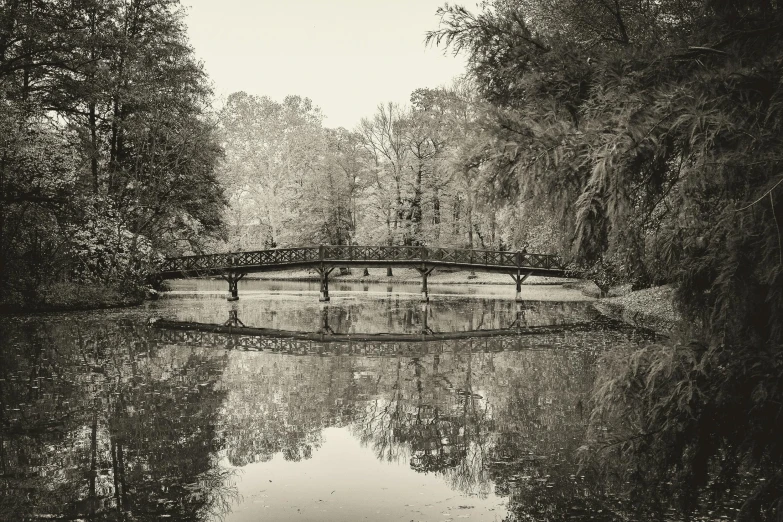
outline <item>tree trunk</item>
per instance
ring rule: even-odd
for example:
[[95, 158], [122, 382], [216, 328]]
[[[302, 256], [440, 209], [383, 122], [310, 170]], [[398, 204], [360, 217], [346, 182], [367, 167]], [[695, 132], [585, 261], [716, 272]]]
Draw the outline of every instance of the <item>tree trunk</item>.
[[89, 103], [89, 122], [91, 142], [90, 151], [91, 157], [90, 161], [91, 167], [91, 186], [93, 194], [97, 194], [99, 189], [98, 178], [98, 146], [96, 120], [96, 105], [94, 101]]
[[490, 215], [490, 249], [496, 249], [496, 214], [493, 208]]
[[467, 222], [468, 240], [469, 248], [474, 249], [473, 225], [472, 217], [472, 206], [470, 196], [468, 196], [467, 215]]
[[599, 298], [605, 298], [608, 294], [610, 286], [609, 284], [598, 280], [594, 280], [594, 282], [599, 289], [600, 293], [599, 294]]
[[[90, 144], [91, 186], [93, 194], [98, 194], [98, 150], [97, 127], [96, 103], [93, 98], [89, 103], [88, 109], [89, 111], [88, 123], [90, 131]], [[96, 10], [94, 7], [91, 12], [90, 23], [90, 36], [93, 40], [96, 35], [96, 21], [97, 15]], [[94, 39], [91, 43], [90, 56], [93, 65], [96, 59], [96, 53]], [[91, 72], [88, 77], [88, 82], [93, 90], [94, 90], [95, 76], [94, 72]]]

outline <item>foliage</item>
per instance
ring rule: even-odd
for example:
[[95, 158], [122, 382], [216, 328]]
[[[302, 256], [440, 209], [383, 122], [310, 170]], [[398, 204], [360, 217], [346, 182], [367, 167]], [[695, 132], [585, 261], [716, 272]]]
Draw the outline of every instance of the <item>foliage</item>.
[[225, 216], [230, 228], [227, 246], [231, 249], [255, 249], [294, 245], [326, 243], [345, 244], [349, 240], [353, 225], [352, 215], [354, 179], [362, 167], [357, 161], [353, 135], [343, 129], [328, 131], [322, 127], [320, 110], [307, 98], [288, 96], [281, 104], [266, 97], [259, 97], [240, 92], [229, 96], [220, 114], [220, 130], [227, 156], [220, 169], [221, 182], [226, 186], [230, 205]]
[[150, 240], [142, 235], [132, 233], [125, 225], [119, 212], [107, 201], [91, 201], [87, 200], [83, 208], [83, 212], [77, 223], [68, 223], [63, 228], [66, 235], [70, 253], [73, 257], [71, 273], [71, 278], [77, 281], [107, 283], [112, 280], [127, 283], [144, 280], [163, 259], [162, 255], [154, 249]]
[[206, 237], [222, 234], [223, 192], [213, 173], [221, 154], [206, 108], [210, 94], [204, 74], [189, 47], [176, 0], [156, 0], [149, 2], [33, 0], [29, 2], [3, 1], [0, 5], [0, 247], [0, 283], [5, 299], [35, 303], [42, 295], [40, 289], [55, 282], [83, 280], [130, 288], [142, 283], [157, 252], [170, 253], [198, 249]]
[[467, 53], [472, 75], [484, 99], [490, 102], [481, 136], [482, 184], [493, 186], [510, 205], [547, 205], [567, 241], [565, 253], [606, 280], [630, 279], [638, 285], [674, 283], [690, 328], [678, 346], [645, 350], [614, 364], [596, 398], [596, 422], [608, 422], [619, 436], [609, 447], [636, 471], [626, 475], [637, 497], [664, 499], [675, 490], [685, 514], [695, 511], [704, 493], [724, 485], [734, 492], [743, 473], [751, 473], [751, 491], [739, 518], [763, 520], [781, 516], [783, 455], [779, 440], [769, 436], [782, 414], [780, 390], [783, 302], [783, 225], [780, 146], [783, 117], [782, 9], [774, 2], [699, 0], [680, 2], [501, 0], [484, 4], [479, 14], [448, 5], [441, 9], [441, 28], [429, 34], [429, 40]]
[[227, 244], [218, 246], [231, 249], [252, 249], [313, 244], [370, 244], [433, 245], [495, 249], [520, 247], [535, 239], [536, 233], [513, 234], [516, 215], [494, 193], [493, 187], [486, 187], [473, 175], [483, 169], [479, 159], [466, 168], [462, 159], [485, 153], [480, 139], [483, 107], [469, 82], [460, 80], [448, 88], [418, 89], [411, 94], [411, 105], [380, 104], [375, 114], [362, 120], [356, 130], [322, 128], [320, 111], [309, 99], [288, 95], [282, 102], [241, 92], [230, 95], [220, 114], [220, 135], [227, 154], [220, 168], [222, 182], [227, 188], [230, 205], [226, 218], [230, 228]]

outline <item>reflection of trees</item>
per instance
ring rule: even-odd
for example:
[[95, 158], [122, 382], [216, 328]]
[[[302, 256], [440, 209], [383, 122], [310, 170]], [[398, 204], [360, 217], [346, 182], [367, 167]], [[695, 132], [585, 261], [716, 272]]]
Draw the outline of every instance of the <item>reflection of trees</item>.
[[565, 355], [552, 351], [544, 351], [531, 358], [521, 358], [512, 370], [508, 368], [496, 374], [498, 385], [505, 389], [505, 397], [499, 403], [496, 439], [488, 452], [488, 471], [498, 494], [509, 497], [509, 520], [565, 520], [585, 518], [600, 520], [609, 514], [596, 491], [597, 485], [579, 473], [575, 463], [577, 450], [584, 440], [587, 419], [583, 408], [591, 389], [595, 356], [589, 352], [572, 352]]
[[367, 393], [372, 399], [360, 413], [353, 428], [362, 443], [372, 447], [377, 457], [386, 460], [408, 460], [412, 470], [439, 473], [455, 487], [467, 492], [486, 491], [487, 486], [482, 457], [488, 432], [492, 429], [491, 409], [487, 401], [474, 389], [473, 365], [480, 361], [483, 380], [489, 354], [446, 354], [407, 359], [379, 360], [373, 369], [376, 377], [367, 389]]
[[353, 417], [354, 402], [351, 393], [351, 358], [283, 357], [273, 354], [251, 353], [236, 353], [232, 360], [232, 364], [223, 381], [227, 394], [222, 425], [228, 445], [228, 458], [233, 465], [241, 466], [251, 462], [266, 461], [281, 452], [286, 460], [296, 461], [309, 458], [321, 442], [321, 431], [324, 427], [342, 425]]
[[492, 338], [482, 339], [483, 352], [458, 349], [410, 357], [288, 356], [268, 353], [211, 351], [154, 343], [145, 329], [115, 324], [47, 324], [35, 322], [1, 331], [0, 368], [0, 519], [18, 513], [111, 520], [151, 520], [166, 514], [173, 520], [203, 520], [224, 508], [231, 494], [229, 478], [216, 462], [219, 452], [236, 465], [267, 460], [278, 454], [291, 461], [307, 459], [319, 448], [323, 427], [348, 426], [381, 459], [407, 463], [413, 470], [441, 475], [452, 487], [471, 494], [486, 494], [494, 483], [496, 493], [508, 496], [511, 519], [563, 519], [601, 505], [592, 484], [576, 475], [574, 454], [584, 435], [583, 405], [592, 381], [595, 352], [619, 341], [613, 334], [574, 330], [542, 338], [547, 349], [493, 350]]
[[[448, 353], [411, 359], [378, 360], [373, 366], [374, 378], [367, 379], [363, 388], [372, 399], [361, 412], [353, 428], [364, 444], [372, 447], [379, 459], [408, 459], [413, 470], [440, 474], [453, 488], [473, 494], [486, 494], [494, 482], [496, 494], [509, 497], [510, 520], [566, 519], [570, 517], [611, 516], [598, 485], [577, 473], [576, 453], [584, 438], [586, 423], [584, 408], [591, 388], [596, 349], [601, 349], [594, 332], [571, 335], [568, 350], [534, 350], [498, 353]], [[610, 344], [618, 339], [609, 339], [600, 342]], [[603, 515], [594, 515], [599, 508]]]
[[226, 473], [217, 466], [216, 455], [222, 445], [214, 429], [222, 397], [215, 384], [225, 362], [225, 356], [212, 356], [193, 350], [168, 350], [148, 341], [146, 329], [109, 322], [104, 324], [31, 320], [21, 325], [5, 324], [0, 337], [0, 472], [0, 519], [16, 520], [26, 516], [112, 520], [158, 520], [162, 515], [172, 520], [203, 520], [225, 510], [232, 491]]

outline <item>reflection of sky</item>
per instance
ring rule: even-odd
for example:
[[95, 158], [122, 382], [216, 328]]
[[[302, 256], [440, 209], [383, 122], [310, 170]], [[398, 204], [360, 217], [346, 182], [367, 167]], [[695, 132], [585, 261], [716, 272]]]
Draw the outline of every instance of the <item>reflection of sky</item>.
[[503, 519], [506, 514], [505, 506], [506, 500], [491, 494], [484, 498], [463, 496], [453, 491], [442, 478], [434, 474], [417, 473], [408, 466], [379, 461], [370, 448], [363, 447], [347, 428], [328, 428], [323, 431], [323, 443], [310, 459], [297, 462], [288, 462], [279, 454], [267, 462], [250, 464], [242, 468], [238, 486], [241, 500], [227, 517], [226, 522], [239, 522], [264, 520], [331, 521], [358, 520], [446, 520], [450, 519], [491, 521]]

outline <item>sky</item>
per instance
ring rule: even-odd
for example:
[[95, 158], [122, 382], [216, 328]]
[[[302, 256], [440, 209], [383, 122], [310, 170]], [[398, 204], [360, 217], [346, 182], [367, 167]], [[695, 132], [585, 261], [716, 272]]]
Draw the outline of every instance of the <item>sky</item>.
[[[282, 101], [286, 95], [295, 94], [309, 98], [323, 111], [325, 127], [354, 129], [362, 117], [371, 117], [380, 103], [388, 102], [407, 103], [415, 88], [447, 85], [465, 71], [465, 59], [441, 48], [424, 45], [426, 31], [438, 29], [437, 8], [442, 6], [445, 0], [180, 0], [185, 9], [190, 42], [210, 77], [219, 102], [231, 93], [241, 91]], [[458, 2], [475, 11], [476, 1]]]

